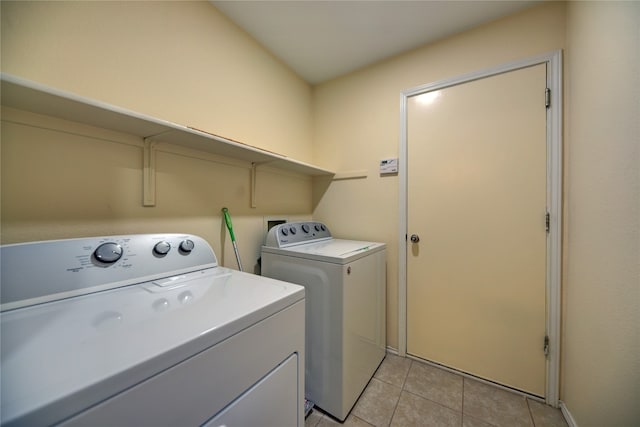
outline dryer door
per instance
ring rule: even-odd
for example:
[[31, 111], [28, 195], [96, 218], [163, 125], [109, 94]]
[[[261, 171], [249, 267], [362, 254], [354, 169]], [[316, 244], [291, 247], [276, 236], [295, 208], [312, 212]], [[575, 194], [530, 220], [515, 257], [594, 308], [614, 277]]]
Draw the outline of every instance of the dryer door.
[[203, 425], [203, 427], [248, 426], [296, 426], [298, 414], [297, 389], [293, 385], [297, 384], [297, 369], [298, 359], [297, 354], [293, 354], [289, 358], [236, 400], [228, 407], [212, 419]]

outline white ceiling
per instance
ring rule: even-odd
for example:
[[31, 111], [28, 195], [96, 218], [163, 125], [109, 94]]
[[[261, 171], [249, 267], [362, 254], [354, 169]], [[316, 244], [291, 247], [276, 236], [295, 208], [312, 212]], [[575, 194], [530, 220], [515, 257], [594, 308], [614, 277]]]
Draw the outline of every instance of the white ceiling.
[[316, 84], [371, 64], [381, 60], [529, 7], [540, 1], [511, 0], [493, 1], [477, 0], [473, 1], [379, 0], [375, 1], [359, 0], [298, 0], [226, 1], [210, 0], [215, 7], [247, 32], [309, 83]]

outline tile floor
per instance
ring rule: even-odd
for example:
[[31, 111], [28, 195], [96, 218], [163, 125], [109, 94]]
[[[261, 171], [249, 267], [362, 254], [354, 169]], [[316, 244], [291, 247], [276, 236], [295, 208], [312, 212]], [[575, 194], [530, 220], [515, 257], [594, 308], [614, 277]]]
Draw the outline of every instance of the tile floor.
[[[568, 427], [559, 409], [552, 408], [535, 400], [423, 363], [391, 354], [388, 354], [345, 421], [344, 426], [367, 427], [408, 427], [413, 426], [454, 427]], [[305, 427], [323, 427], [341, 424], [330, 416], [316, 409], [306, 418]]]

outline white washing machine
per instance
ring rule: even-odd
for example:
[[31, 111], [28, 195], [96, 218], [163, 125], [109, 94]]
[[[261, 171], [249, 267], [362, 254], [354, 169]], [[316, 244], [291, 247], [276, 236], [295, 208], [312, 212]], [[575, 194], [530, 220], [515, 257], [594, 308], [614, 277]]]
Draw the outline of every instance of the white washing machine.
[[341, 420], [345, 419], [381, 362], [386, 356], [386, 245], [381, 243], [334, 239], [326, 225], [318, 222], [296, 222], [277, 225], [269, 230], [262, 251], [262, 275], [303, 285], [306, 291], [306, 397], [320, 408]]
[[1, 425], [6, 426], [210, 426], [304, 426], [304, 289], [300, 286], [219, 267], [214, 252], [205, 240], [193, 235], [166, 234], [74, 239], [1, 246], [0, 253], [2, 287], [0, 320], [1, 334]]

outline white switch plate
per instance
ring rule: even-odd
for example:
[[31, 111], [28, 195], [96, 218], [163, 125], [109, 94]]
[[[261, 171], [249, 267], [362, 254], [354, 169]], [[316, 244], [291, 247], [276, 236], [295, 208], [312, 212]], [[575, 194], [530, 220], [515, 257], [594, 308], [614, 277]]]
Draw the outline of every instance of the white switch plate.
[[380, 161], [380, 166], [379, 170], [380, 174], [390, 174], [397, 173], [398, 171], [398, 158], [391, 158], [387, 159], [384, 159]]

